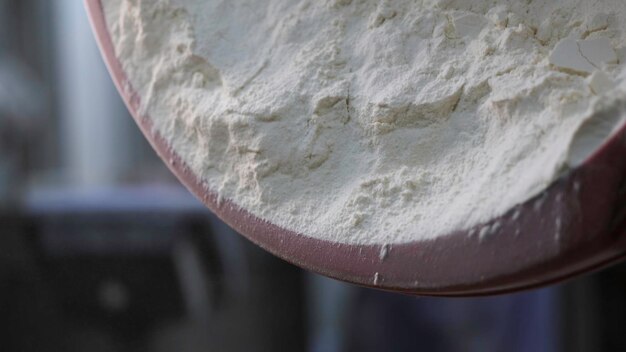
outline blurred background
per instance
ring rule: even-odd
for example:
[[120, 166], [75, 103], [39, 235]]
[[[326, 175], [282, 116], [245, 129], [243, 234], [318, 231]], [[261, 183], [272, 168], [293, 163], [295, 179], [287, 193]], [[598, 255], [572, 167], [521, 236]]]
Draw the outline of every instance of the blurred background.
[[117, 94], [100, 57], [81, 0], [0, 0], [0, 347], [2, 351], [338, 351], [596, 351], [623, 350], [626, 346], [626, 268], [621, 266], [556, 287], [493, 298], [453, 299], [417, 298], [354, 287], [306, 272], [264, 253], [218, 220], [178, 184], [142, 137]]

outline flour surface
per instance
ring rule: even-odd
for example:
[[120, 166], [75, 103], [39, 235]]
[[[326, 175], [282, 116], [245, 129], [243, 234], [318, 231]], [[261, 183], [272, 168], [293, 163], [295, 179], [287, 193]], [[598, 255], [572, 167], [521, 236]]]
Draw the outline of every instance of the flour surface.
[[622, 0], [537, 0], [533, 1], [441, 0], [103, 0], [103, 4], [117, 54], [129, 78], [129, 86], [141, 95], [142, 113], [153, 119], [155, 128], [209, 188], [261, 218], [315, 238], [348, 243], [394, 243], [436, 238], [486, 221], [539, 193], [560, 175], [586, 159], [621, 122], [621, 115], [609, 119], [600, 112], [624, 105], [626, 3]]

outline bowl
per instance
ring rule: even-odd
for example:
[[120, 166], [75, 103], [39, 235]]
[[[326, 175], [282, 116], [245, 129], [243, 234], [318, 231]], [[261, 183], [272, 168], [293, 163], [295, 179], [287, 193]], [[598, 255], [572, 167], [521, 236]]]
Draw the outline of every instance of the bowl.
[[[84, 0], [100, 48], [114, 82], [138, 125], [157, 153], [184, 185], [226, 223], [260, 247], [300, 267], [340, 280], [364, 286], [410, 294], [440, 296], [473, 296], [505, 293], [547, 285], [616, 263], [626, 256], [626, 126], [623, 126], [580, 166], [565, 173], [540, 194], [497, 218], [469, 229], [456, 231], [432, 240], [396, 244], [360, 245], [337, 243], [312, 238], [280, 227], [256, 217], [230, 200], [222, 200], [195, 175], [158, 132], [153, 130], [151, 117], [140, 113], [141, 98], [133, 89], [115, 54], [100, 0]], [[626, 109], [617, 108], [605, 114], [626, 114]]]

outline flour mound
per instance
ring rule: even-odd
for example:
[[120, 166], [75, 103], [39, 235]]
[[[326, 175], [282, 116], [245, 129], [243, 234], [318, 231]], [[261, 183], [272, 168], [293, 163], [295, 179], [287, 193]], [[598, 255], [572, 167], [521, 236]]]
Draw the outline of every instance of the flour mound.
[[263, 219], [311, 237], [345, 243], [394, 243], [430, 239], [485, 222], [544, 190], [556, 177], [584, 160], [621, 122], [598, 113], [624, 101], [623, 68], [626, 19], [626, 2], [575, 0], [499, 1], [477, 0], [302, 0], [103, 0], [116, 51], [132, 86], [142, 99], [142, 113], [152, 119], [156, 129], [208, 187]]

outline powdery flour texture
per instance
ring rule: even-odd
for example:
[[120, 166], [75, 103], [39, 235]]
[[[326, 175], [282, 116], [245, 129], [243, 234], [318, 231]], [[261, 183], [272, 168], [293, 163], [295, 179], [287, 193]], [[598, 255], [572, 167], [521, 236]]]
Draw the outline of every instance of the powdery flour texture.
[[583, 161], [621, 122], [620, 114], [597, 114], [608, 109], [623, 112], [626, 6], [623, 0], [506, 1], [468, 0], [300, 0], [106, 0], [102, 1], [117, 55], [129, 79], [130, 88], [141, 95], [143, 115], [151, 117], [154, 127], [209, 188], [261, 218], [307, 236], [346, 243], [395, 243], [429, 239], [482, 223], [539, 193], [560, 175]]

